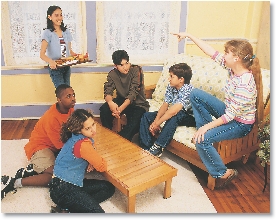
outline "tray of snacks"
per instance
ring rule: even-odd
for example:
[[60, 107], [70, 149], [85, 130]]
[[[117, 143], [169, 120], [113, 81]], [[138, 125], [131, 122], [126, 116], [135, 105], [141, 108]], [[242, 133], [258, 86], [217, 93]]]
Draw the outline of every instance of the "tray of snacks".
[[88, 53], [84, 54], [78, 54], [74, 56], [66, 57], [56, 60], [55, 61], [57, 64], [57, 68], [60, 68], [68, 66], [76, 65], [88, 62], [90, 62], [93, 60], [89, 60]]

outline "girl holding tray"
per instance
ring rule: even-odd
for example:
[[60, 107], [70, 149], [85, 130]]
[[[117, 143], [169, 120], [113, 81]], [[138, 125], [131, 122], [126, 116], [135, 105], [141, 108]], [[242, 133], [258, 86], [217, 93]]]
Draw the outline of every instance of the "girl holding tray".
[[57, 64], [55, 60], [65, 57], [73, 56], [78, 55], [72, 50], [71, 45], [72, 37], [70, 32], [64, 25], [63, 20], [62, 9], [58, 6], [50, 6], [47, 11], [47, 27], [44, 31], [42, 35], [42, 40], [41, 44], [40, 57], [43, 60], [48, 63], [48, 67], [51, 79], [56, 89], [60, 84], [66, 84], [70, 85], [71, 68], [68, 66], [57, 68]]

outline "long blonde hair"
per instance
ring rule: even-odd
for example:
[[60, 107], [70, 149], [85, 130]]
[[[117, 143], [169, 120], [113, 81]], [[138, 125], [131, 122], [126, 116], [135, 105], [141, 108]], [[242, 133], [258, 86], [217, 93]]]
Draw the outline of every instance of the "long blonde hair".
[[253, 53], [253, 48], [251, 44], [248, 41], [244, 40], [231, 40], [225, 43], [225, 51], [230, 51], [241, 59], [243, 67], [244, 67], [251, 71], [254, 77], [255, 82], [257, 91], [257, 95], [256, 106], [257, 110], [256, 115], [256, 121], [259, 125], [263, 117], [264, 106], [263, 99], [263, 91], [262, 76], [260, 67], [259, 60]]

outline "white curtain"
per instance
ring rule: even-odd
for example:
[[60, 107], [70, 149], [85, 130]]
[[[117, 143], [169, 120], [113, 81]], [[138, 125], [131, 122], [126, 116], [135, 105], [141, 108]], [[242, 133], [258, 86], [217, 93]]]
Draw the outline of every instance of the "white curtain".
[[97, 41], [97, 62], [100, 63], [112, 64], [111, 56], [114, 51], [119, 49], [123, 49], [127, 51], [130, 57], [130, 62], [137, 64], [162, 64], [166, 58], [172, 55], [177, 54], [178, 50], [178, 45], [175, 36], [171, 35], [170, 32], [178, 32], [179, 30], [181, 6], [181, 1], [174, 2], [170, 1], [142, 1], [134, 1], [108, 2], [104, 1], [102, 2], [97, 2], [96, 9]]
[[85, 19], [85, 6], [84, 2], [76, 1], [58, 1], [60, 2], [52, 1], [9, 1], [7, 2], [1, 2], [2, 8], [1, 15], [2, 22], [1, 26], [3, 53], [5, 54], [4, 59], [6, 66], [37, 65], [45, 65], [45, 62], [40, 59], [39, 52], [40, 54], [41, 37], [43, 29], [47, 27], [46, 20], [48, 7], [52, 5], [58, 5], [62, 10], [64, 23], [70, 31], [73, 37], [72, 48], [76, 53], [87, 53], [86, 25], [84, 17]]

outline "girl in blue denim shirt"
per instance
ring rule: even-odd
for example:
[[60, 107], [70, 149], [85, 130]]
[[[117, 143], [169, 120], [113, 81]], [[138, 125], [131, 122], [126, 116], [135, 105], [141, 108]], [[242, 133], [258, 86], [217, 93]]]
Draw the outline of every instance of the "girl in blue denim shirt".
[[62, 58], [63, 57], [73, 56], [77, 54], [71, 49], [71, 45], [72, 37], [70, 31], [64, 26], [62, 12], [61, 8], [58, 6], [50, 6], [47, 11], [47, 27], [42, 34], [42, 38], [40, 54], [40, 58], [49, 64], [48, 68], [50, 75], [56, 89], [60, 84], [66, 84], [70, 85], [71, 70], [70, 66], [66, 66], [58, 69], [55, 60]]

